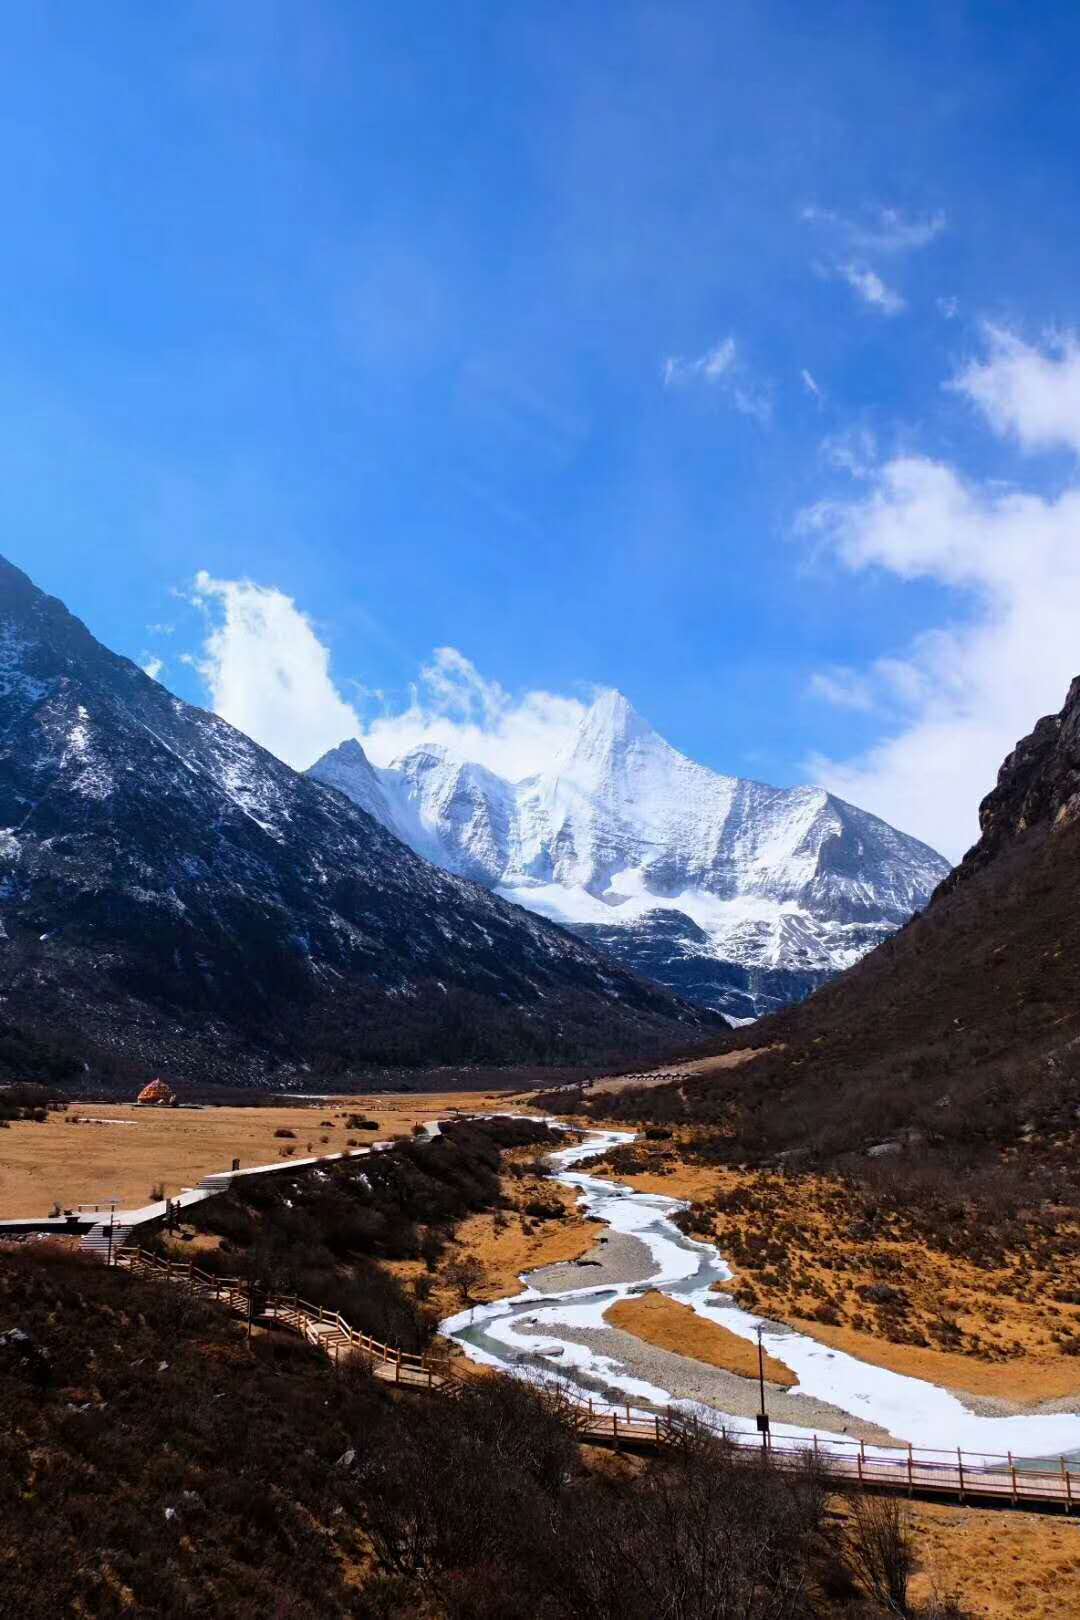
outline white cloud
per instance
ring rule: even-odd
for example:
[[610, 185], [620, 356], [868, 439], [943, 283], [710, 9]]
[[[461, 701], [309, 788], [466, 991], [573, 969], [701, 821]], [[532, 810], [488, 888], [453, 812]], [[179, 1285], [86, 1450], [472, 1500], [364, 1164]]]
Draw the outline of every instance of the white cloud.
[[152, 680], [158, 680], [165, 667], [164, 660], [154, 655], [144, 652], [142, 667], [144, 671]]
[[[1002, 758], [1042, 715], [1059, 709], [1080, 660], [1080, 485], [1051, 496], [969, 481], [950, 466], [917, 455], [892, 459], [877, 470], [866, 493], [853, 501], [821, 503], [803, 515], [801, 529], [825, 541], [845, 568], [855, 571], [882, 569], [902, 580], [929, 580], [959, 592], [963, 615], [924, 630], [902, 654], [846, 676], [849, 691], [864, 695], [892, 719], [883, 737], [865, 753], [846, 761], [814, 756], [809, 765], [817, 780], [957, 858], [977, 835], [976, 805], [993, 784]], [[1033, 445], [1066, 439], [1065, 409], [1076, 363], [1074, 347], [1060, 344], [1055, 355], [1037, 354], [995, 337], [987, 363], [966, 368], [957, 385], [982, 404], [994, 426]], [[826, 697], [836, 672], [826, 670], [815, 686]]]
[[218, 580], [201, 570], [196, 577], [193, 598], [210, 616], [211, 625], [199, 658], [193, 661], [208, 688], [212, 706], [217, 713], [291, 765], [304, 769], [328, 748], [361, 730], [357, 711], [341, 697], [330, 676], [328, 650], [319, 639], [309, 619], [283, 591], [246, 580]]
[[381, 701], [385, 712], [365, 722], [358, 708], [344, 697], [331, 676], [329, 649], [321, 642], [309, 617], [282, 590], [245, 580], [217, 580], [200, 571], [192, 595], [209, 619], [208, 633], [198, 656], [183, 658], [202, 675], [215, 711], [288, 763], [302, 769], [348, 737], [358, 737], [375, 764], [387, 764], [421, 742], [442, 744], [459, 757], [475, 761], [511, 779], [521, 779], [549, 763], [554, 752], [571, 739], [586, 709], [582, 701], [536, 690], [515, 698], [497, 682], [486, 680], [462, 653], [446, 646], [435, 650], [402, 704], [392, 708], [381, 693], [357, 688], [360, 699]]
[[949, 386], [966, 396], [981, 409], [992, 426], [1002, 434], [1013, 437], [1027, 450], [1068, 448], [1080, 454], [1080, 343], [1073, 332], [1049, 336], [1045, 352], [1035, 348], [1001, 327], [987, 326], [984, 333], [989, 352], [987, 358], [972, 360]]
[[729, 335], [696, 358], [669, 356], [663, 362], [661, 373], [665, 387], [682, 386], [698, 381], [708, 385], [719, 385], [736, 409], [764, 424], [770, 421], [772, 406], [768, 390], [752, 381], [738, 353], [735, 338]]
[[884, 282], [877, 272], [865, 264], [850, 262], [836, 265], [836, 272], [856, 293], [866, 304], [887, 316], [893, 316], [902, 312], [906, 306], [903, 297]]
[[554, 755], [573, 740], [587, 707], [580, 700], [536, 689], [516, 698], [495, 681], [485, 679], [470, 660], [454, 648], [436, 649], [412, 690], [408, 706], [370, 720], [360, 739], [375, 764], [388, 764], [422, 742], [441, 744], [457, 757], [474, 761], [509, 779], [519, 780], [549, 766]]
[[936, 298], [936, 307], [943, 318], [950, 321], [956, 318], [959, 312], [959, 300], [954, 296], [944, 296]]
[[800, 377], [803, 384], [808, 393], [813, 397], [820, 402], [823, 398], [823, 391], [813, 376], [807, 368], [801, 368]]

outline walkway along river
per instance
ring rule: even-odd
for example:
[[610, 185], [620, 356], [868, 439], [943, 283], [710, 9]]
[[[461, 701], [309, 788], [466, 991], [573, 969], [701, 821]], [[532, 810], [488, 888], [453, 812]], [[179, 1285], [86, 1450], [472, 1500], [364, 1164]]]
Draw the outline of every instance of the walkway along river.
[[[549, 1156], [554, 1180], [580, 1191], [579, 1204], [587, 1214], [605, 1223], [612, 1234], [626, 1234], [645, 1247], [647, 1276], [551, 1291], [549, 1274], [540, 1274], [548, 1288], [527, 1285], [521, 1294], [459, 1313], [441, 1324], [443, 1333], [457, 1341], [473, 1361], [577, 1386], [583, 1398], [691, 1413], [734, 1434], [755, 1432], [754, 1420], [683, 1398], [633, 1374], [616, 1355], [601, 1353], [582, 1340], [605, 1328], [604, 1314], [616, 1300], [656, 1289], [753, 1343], [760, 1318], [737, 1307], [712, 1285], [729, 1281], [732, 1273], [715, 1246], [685, 1238], [669, 1217], [686, 1204], [671, 1197], [642, 1192], [575, 1170], [577, 1163], [613, 1146], [634, 1140], [634, 1132], [588, 1131], [583, 1142]], [[960, 1397], [938, 1386], [867, 1364], [779, 1324], [764, 1322], [764, 1348], [794, 1371], [799, 1381], [785, 1402], [787, 1410], [802, 1397], [808, 1408], [807, 1424], [772, 1422], [776, 1439], [831, 1441], [840, 1427], [814, 1428], [813, 1408], [819, 1401], [914, 1447], [957, 1448], [976, 1455], [1051, 1458], [1080, 1455], [1080, 1396], [1077, 1412], [990, 1417], [968, 1409]]]

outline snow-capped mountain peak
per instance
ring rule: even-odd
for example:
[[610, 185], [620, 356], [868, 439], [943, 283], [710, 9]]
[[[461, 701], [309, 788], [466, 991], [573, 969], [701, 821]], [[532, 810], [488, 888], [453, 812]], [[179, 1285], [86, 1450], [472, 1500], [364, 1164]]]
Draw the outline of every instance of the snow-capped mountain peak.
[[[933, 850], [817, 787], [781, 789], [712, 771], [673, 748], [616, 689], [599, 692], [573, 737], [539, 773], [515, 784], [426, 743], [375, 775], [389, 827], [429, 858], [581, 933], [653, 976], [735, 1016], [748, 1016], [803, 993], [850, 964], [924, 903], [949, 867]], [[342, 772], [340, 748], [311, 768], [378, 815], [369, 775], [358, 768]]]

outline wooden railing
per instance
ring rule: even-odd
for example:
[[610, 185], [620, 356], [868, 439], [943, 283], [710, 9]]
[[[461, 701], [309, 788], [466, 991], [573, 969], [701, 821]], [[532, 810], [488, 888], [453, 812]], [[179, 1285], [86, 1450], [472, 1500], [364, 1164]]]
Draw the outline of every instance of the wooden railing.
[[124, 1268], [183, 1285], [199, 1296], [221, 1303], [242, 1317], [260, 1320], [268, 1318], [285, 1325], [325, 1350], [332, 1360], [339, 1361], [342, 1353], [363, 1355], [391, 1373], [394, 1382], [433, 1387], [449, 1377], [449, 1355], [411, 1353], [387, 1344], [354, 1328], [340, 1313], [307, 1301], [296, 1295], [282, 1295], [266, 1292], [237, 1277], [222, 1277], [199, 1268], [191, 1261], [168, 1260], [139, 1247], [119, 1251], [114, 1262]]
[[[771, 1465], [787, 1469], [803, 1468], [811, 1460], [828, 1474], [845, 1483], [876, 1489], [951, 1496], [960, 1499], [991, 1497], [1008, 1500], [1013, 1506], [1057, 1504], [1069, 1512], [1080, 1502], [1080, 1464], [1072, 1464], [1063, 1456], [1039, 1463], [1005, 1454], [966, 1452], [959, 1448], [884, 1447], [842, 1437], [801, 1439], [768, 1438], [764, 1443], [759, 1435], [727, 1431], [727, 1443], [763, 1457]], [[603, 1442], [660, 1446], [671, 1443], [678, 1430], [678, 1419], [635, 1412], [629, 1407], [599, 1405], [589, 1398], [582, 1430], [591, 1438]]]

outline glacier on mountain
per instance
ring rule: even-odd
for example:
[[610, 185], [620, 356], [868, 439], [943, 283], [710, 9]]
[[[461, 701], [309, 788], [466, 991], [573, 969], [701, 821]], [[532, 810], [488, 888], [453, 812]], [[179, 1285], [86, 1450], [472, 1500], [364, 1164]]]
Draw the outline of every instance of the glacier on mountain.
[[436, 744], [421, 744], [385, 768], [373, 765], [354, 738], [319, 759], [309, 774], [344, 793], [419, 853], [455, 874], [480, 881], [502, 896], [568, 927], [643, 973], [733, 1017], [752, 1017], [803, 995], [851, 964], [921, 907], [950, 866], [926, 845], [817, 787], [782, 789], [712, 771], [673, 749], [614, 689], [599, 694], [574, 737], [544, 771], [514, 784]]

